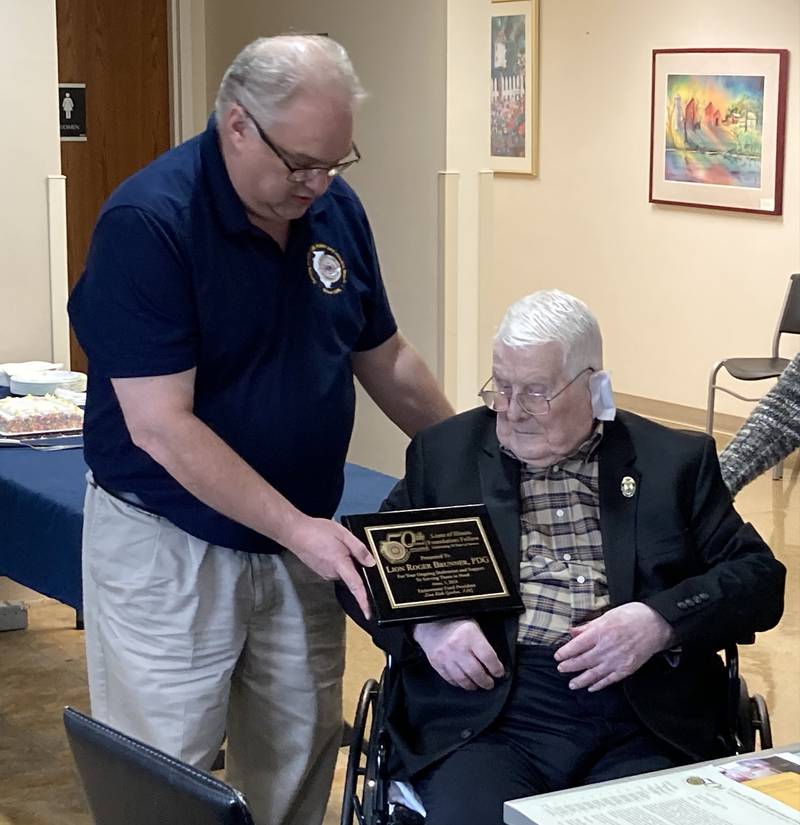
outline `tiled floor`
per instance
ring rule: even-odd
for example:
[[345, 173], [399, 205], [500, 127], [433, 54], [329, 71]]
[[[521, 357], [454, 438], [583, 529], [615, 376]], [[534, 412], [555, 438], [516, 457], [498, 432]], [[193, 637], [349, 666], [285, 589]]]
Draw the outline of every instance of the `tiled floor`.
[[[90, 825], [80, 792], [76, 785], [61, 725], [60, 712], [65, 703], [88, 710], [88, 698], [85, 684], [82, 633], [73, 630], [74, 612], [49, 600], [36, 600], [29, 609], [30, 627], [25, 631], [0, 633], [0, 825]], [[796, 468], [780, 482], [773, 482], [767, 475], [743, 490], [736, 505], [743, 516], [754, 524], [789, 570], [785, 615], [778, 628], [759, 637], [755, 645], [741, 650], [743, 667], [751, 692], [763, 692], [770, 708], [776, 745], [800, 741], [800, 468]], [[356, 628], [350, 635], [345, 690], [345, 714], [350, 716], [363, 681], [381, 670], [382, 657]], [[338, 822], [343, 768], [340, 763], [326, 825]], [[0, 599], [8, 597], [0, 585]]]

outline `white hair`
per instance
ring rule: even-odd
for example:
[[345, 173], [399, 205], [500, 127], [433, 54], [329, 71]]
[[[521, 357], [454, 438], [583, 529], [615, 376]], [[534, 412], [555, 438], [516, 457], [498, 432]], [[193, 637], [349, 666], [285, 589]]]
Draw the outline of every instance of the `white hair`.
[[355, 109], [366, 96], [365, 92], [346, 51], [338, 42], [324, 35], [304, 35], [289, 34], [257, 39], [242, 49], [226, 71], [217, 93], [215, 108], [217, 120], [221, 121], [230, 105], [239, 102], [248, 109], [264, 128], [268, 128], [288, 103], [303, 90], [310, 88], [328, 87], [333, 83], [339, 84], [343, 92], [350, 97], [350, 104]]
[[502, 343], [513, 348], [556, 342], [562, 346], [564, 377], [570, 380], [587, 368], [602, 369], [602, 338], [597, 320], [586, 304], [578, 298], [556, 289], [537, 291], [518, 300], [507, 309], [495, 336], [495, 343]]

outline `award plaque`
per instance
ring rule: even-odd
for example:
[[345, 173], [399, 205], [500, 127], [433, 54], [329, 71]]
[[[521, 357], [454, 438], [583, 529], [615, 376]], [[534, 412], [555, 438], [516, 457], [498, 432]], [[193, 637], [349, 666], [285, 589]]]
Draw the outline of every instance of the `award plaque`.
[[507, 563], [484, 505], [461, 506], [384, 512], [342, 516], [342, 523], [367, 546], [376, 561], [376, 566], [361, 568], [380, 627], [469, 615], [489, 611], [523, 611], [523, 605], [509, 572]]

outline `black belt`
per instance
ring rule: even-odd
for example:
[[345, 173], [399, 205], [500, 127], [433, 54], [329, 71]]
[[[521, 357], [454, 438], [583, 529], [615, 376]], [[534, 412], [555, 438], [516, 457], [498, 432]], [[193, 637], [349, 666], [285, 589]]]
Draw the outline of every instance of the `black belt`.
[[112, 497], [124, 502], [153, 515], [160, 515], [148, 507], [136, 493], [125, 491], [119, 491], [111, 489], [101, 484], [94, 479], [94, 484]]

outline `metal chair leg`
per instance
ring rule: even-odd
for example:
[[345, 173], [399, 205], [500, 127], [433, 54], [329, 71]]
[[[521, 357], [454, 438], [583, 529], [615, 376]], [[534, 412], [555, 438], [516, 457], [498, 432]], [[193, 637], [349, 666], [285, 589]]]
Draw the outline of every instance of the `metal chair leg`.
[[713, 430], [714, 412], [716, 384], [715, 383], [717, 374], [724, 364], [724, 361], [719, 361], [713, 367], [709, 377], [708, 386], [707, 412], [706, 423], [706, 433], [713, 438]]
[[780, 480], [783, 478], [784, 462], [782, 459], [773, 469], [773, 475], [772, 473], [773, 480]]

